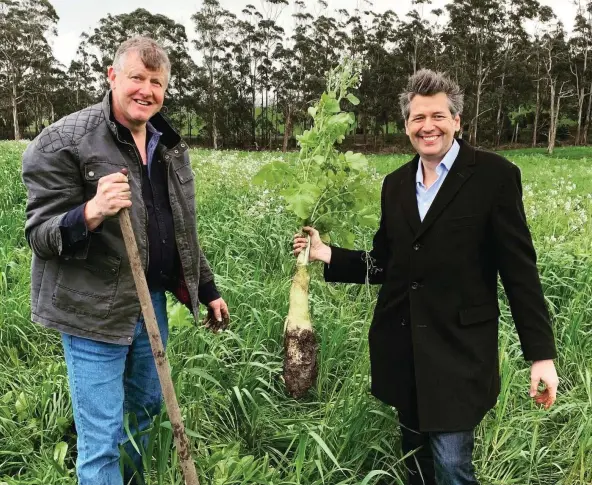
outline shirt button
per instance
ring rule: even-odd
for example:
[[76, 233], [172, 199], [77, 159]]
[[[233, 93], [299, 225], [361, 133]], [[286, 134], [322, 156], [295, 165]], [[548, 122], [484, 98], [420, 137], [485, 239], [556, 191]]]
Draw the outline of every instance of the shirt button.
[[87, 174], [91, 177], [95, 176], [94, 175], [94, 172], [92, 171], [91, 171]]
[[162, 239], [162, 244], [166, 244], [166, 239]]
[[419, 251], [417, 250], [421, 249], [421, 245], [420, 243], [416, 243], [417, 244], [414, 244], [413, 248], [415, 251]]
[[417, 290], [419, 287], [419, 283], [415, 282], [414, 281], [411, 285], [411, 287], [413, 290]]
[[403, 317], [400, 322], [401, 326], [406, 326], [407, 323], [405, 319]]
[[132, 341], [132, 337], [128, 337], [127, 341], [128, 339], [128, 342], [130, 342]]

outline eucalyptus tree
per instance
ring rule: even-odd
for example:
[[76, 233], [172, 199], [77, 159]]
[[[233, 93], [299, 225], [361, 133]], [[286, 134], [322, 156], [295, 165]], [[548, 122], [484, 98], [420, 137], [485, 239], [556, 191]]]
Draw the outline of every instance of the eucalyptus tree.
[[450, 18], [446, 28], [444, 38], [448, 52], [447, 61], [454, 65], [457, 73], [462, 75], [461, 84], [468, 88], [467, 107], [469, 126], [469, 143], [477, 144], [479, 130], [479, 120], [483, 113], [492, 109], [482, 109], [482, 103], [484, 92], [499, 59], [497, 55], [500, 44], [499, 37], [500, 25], [502, 14], [497, 0], [455, 0], [445, 6]]
[[[530, 50], [530, 40], [529, 35], [525, 28], [526, 21], [536, 19], [548, 20], [550, 16], [550, 8], [541, 6], [538, 0], [501, 0], [500, 5], [499, 46], [495, 55], [496, 61], [493, 74], [497, 82], [493, 98], [497, 100], [494, 143], [497, 148], [501, 143], [504, 121], [512, 110], [529, 101], [530, 93], [524, 93], [521, 86], [527, 77], [525, 71], [528, 67], [528, 56], [532, 54]], [[528, 99], [512, 99], [512, 94], [519, 90], [519, 98], [525, 97]], [[518, 106], [511, 102], [518, 101]]]
[[95, 102], [99, 99], [101, 92], [98, 87], [102, 85], [103, 72], [100, 77], [93, 67], [93, 57], [90, 53], [90, 49], [88, 45], [88, 33], [83, 33], [74, 58], [71, 62], [67, 72], [68, 80], [68, 85], [75, 98], [71, 101], [72, 107], [72, 111], [77, 111]]
[[[367, 34], [365, 40], [362, 80], [359, 90], [360, 97], [365, 101], [358, 105], [358, 109], [363, 103], [364, 120], [372, 123], [371, 128], [374, 136], [373, 147], [377, 148], [378, 136], [382, 133], [384, 142], [388, 134], [390, 121], [395, 119], [398, 115], [398, 96], [407, 78], [408, 72], [399, 51], [392, 48], [397, 41], [396, 30], [398, 22], [398, 17], [391, 9], [383, 13], [368, 12], [367, 16], [371, 18], [369, 26], [366, 30]], [[363, 131], [366, 135], [366, 125]]]
[[259, 83], [259, 67], [263, 54], [261, 33], [258, 27], [259, 21], [263, 19], [263, 15], [254, 6], [248, 3], [242, 11], [241, 17], [236, 23], [237, 30], [236, 35], [241, 48], [241, 54], [243, 61], [247, 63], [249, 68], [248, 76], [249, 82], [249, 86], [248, 90], [251, 97], [251, 143], [256, 146], [256, 99]]
[[432, 62], [431, 55], [431, 48], [435, 43], [434, 33], [431, 25], [425, 13], [425, 7], [432, 4], [432, 0], [412, 0], [411, 4], [413, 8], [406, 14], [406, 19], [400, 23], [396, 31], [396, 36], [398, 47], [406, 62], [409, 73], [413, 74], [423, 66], [424, 67]]
[[274, 130], [273, 118], [278, 110], [274, 109], [270, 110], [270, 106], [269, 96], [274, 78], [274, 74], [276, 67], [273, 61], [274, 52], [282, 45], [284, 30], [278, 23], [278, 19], [284, 9], [288, 4], [288, 0], [264, 0], [261, 2], [262, 8], [262, 17], [258, 24], [259, 37], [261, 41], [261, 61], [259, 65], [259, 87], [261, 98], [261, 110], [257, 121], [259, 125], [262, 136], [262, 144], [271, 149], [272, 140], [271, 135]]
[[313, 17], [302, 0], [298, 0], [294, 3], [296, 10], [292, 17], [294, 23], [292, 36], [277, 47], [273, 57], [278, 66], [274, 74], [274, 84], [276, 91], [277, 105], [283, 116], [284, 128], [282, 150], [286, 152], [293, 134], [295, 123], [304, 121], [307, 102], [311, 97], [310, 83], [312, 71], [310, 67], [315, 47], [311, 35]]
[[[587, 135], [590, 112], [590, 106], [592, 106], [592, 76], [591, 72], [592, 64], [592, 2], [588, 1], [584, 3], [579, 3], [577, 12], [571, 37], [568, 42], [570, 58], [570, 70], [573, 75], [573, 81], [575, 85], [575, 92], [577, 96], [577, 131], [575, 139], [575, 144], [581, 144], [587, 139]], [[586, 98], [589, 98], [588, 107], [588, 111], [584, 112]]]
[[218, 146], [217, 113], [217, 89], [220, 79], [220, 66], [230, 45], [225, 33], [229, 28], [230, 23], [236, 18], [230, 11], [222, 8], [218, 0], [204, 0], [201, 9], [192, 16], [198, 37], [193, 44], [203, 57], [203, 64], [207, 74], [207, 111], [211, 145], [216, 150]]
[[8, 100], [8, 106], [11, 112], [14, 138], [18, 140], [22, 137], [18, 119], [24, 115], [23, 105], [30, 100], [30, 95], [35, 85], [35, 81], [40, 73], [47, 72], [56, 64], [47, 38], [57, 34], [56, 28], [58, 17], [53, 7], [48, 0], [4, 0], [0, 5], [0, 88], [3, 98]]
[[549, 114], [548, 153], [552, 154], [555, 146], [561, 103], [562, 100], [573, 95], [570, 80], [568, 75], [569, 71], [568, 48], [564, 26], [561, 22], [557, 22], [555, 26], [547, 31], [543, 36], [541, 45], [542, 53], [542, 61], [544, 68], [544, 76], [547, 84], [549, 99]]

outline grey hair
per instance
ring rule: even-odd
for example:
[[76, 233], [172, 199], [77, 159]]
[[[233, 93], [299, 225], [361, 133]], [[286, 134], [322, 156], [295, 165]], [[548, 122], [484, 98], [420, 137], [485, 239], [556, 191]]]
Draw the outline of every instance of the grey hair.
[[141, 36], [135, 36], [123, 42], [116, 51], [113, 62], [113, 66], [116, 72], [120, 72], [123, 68], [127, 54], [131, 52], [136, 52], [147, 69], [158, 71], [163, 68], [166, 74], [167, 84], [170, 77], [171, 64], [167, 53], [158, 43], [149, 37]]
[[453, 117], [462, 113], [464, 102], [464, 96], [458, 84], [443, 72], [437, 72], [427, 69], [423, 69], [409, 77], [408, 83], [404, 92], [400, 94], [399, 98], [402, 115], [406, 121], [410, 113], [410, 103], [416, 95], [427, 96], [432, 96], [441, 93], [445, 93], [448, 98], [449, 109]]

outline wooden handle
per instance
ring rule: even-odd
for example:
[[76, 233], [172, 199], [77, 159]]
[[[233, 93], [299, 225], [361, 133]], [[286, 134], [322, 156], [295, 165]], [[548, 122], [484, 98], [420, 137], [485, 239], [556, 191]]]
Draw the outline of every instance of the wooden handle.
[[124, 207], [120, 212], [120, 224], [136, 287], [154, 358], [168, 415], [171, 423], [183, 475], [186, 485], [200, 485], [194, 463], [191, 456], [189, 442], [187, 437], [172, 380], [168, 360], [166, 356], [156, 318], [133, 230], [128, 209]]

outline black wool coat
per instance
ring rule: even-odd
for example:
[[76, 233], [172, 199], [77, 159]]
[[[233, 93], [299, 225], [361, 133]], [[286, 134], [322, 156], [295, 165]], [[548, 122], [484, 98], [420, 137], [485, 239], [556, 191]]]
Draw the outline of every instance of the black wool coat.
[[372, 392], [381, 401], [407, 411], [410, 406], [416, 406], [420, 430], [452, 432], [474, 428], [496, 402], [500, 387], [498, 355], [498, 304], [497, 277], [499, 273], [508, 298], [525, 359], [531, 361], [556, 358], [553, 333], [538, 274], [535, 254], [523, 207], [520, 171], [516, 166], [499, 155], [474, 148], [458, 139], [461, 149], [424, 220], [420, 221], [417, 203], [415, 178], [420, 156], [385, 177], [382, 190], [380, 226], [374, 238], [372, 251], [354, 251], [333, 247], [331, 262], [325, 266], [325, 280], [331, 282], [382, 283], [369, 333]]

